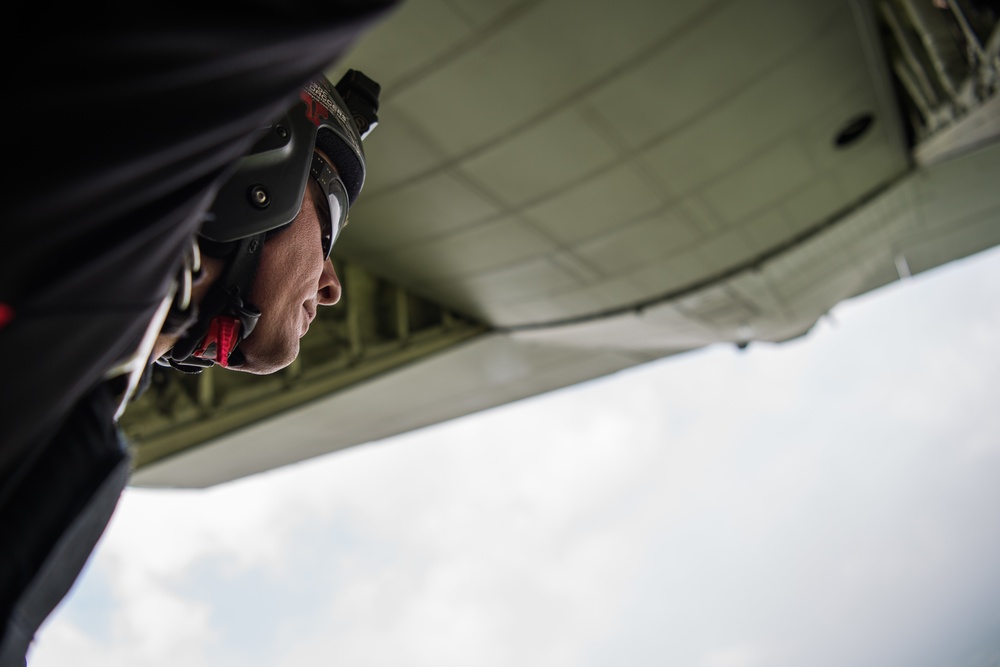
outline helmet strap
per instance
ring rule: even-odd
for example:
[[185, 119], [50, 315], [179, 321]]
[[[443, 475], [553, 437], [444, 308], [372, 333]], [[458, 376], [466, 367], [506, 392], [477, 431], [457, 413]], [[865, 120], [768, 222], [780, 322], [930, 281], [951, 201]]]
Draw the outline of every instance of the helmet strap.
[[261, 313], [249, 300], [263, 248], [265, 234], [261, 233], [235, 242], [235, 248], [228, 259], [222, 274], [211, 286], [199, 306], [197, 319], [165, 356], [172, 366], [186, 372], [198, 372], [204, 368], [216, 364], [225, 367], [240, 367], [244, 362], [244, 357], [236, 346], [254, 330]]

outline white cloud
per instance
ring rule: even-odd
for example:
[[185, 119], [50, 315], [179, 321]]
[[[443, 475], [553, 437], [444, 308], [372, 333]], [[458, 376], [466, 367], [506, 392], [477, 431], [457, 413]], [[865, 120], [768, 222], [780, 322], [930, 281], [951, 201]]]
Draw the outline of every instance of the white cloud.
[[1000, 253], [839, 307], [836, 326], [824, 322], [807, 338], [784, 345], [711, 349], [645, 366], [616, 376], [205, 491], [193, 492], [129, 490], [81, 588], [43, 633], [31, 667], [72, 664], [294, 665], [333, 662], [344, 665], [536, 665], [555, 666], [692, 664], [714, 667], [869, 664], [900, 665], [988, 664], [997, 649], [1000, 535], [994, 509], [1000, 505], [1000, 419], [992, 404], [1000, 357], [993, 348], [1000, 321]]

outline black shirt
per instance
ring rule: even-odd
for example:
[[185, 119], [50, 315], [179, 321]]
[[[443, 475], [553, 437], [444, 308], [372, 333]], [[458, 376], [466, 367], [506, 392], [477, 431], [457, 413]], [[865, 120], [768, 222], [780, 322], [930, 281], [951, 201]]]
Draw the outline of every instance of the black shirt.
[[128, 460], [113, 414], [116, 404], [104, 379], [109, 369], [132, 354], [166, 293], [227, 169], [249, 149], [254, 133], [296, 101], [299, 86], [337, 62], [360, 34], [393, 6], [395, 0], [302, 2], [176, 3], [124, 28], [120, 18], [141, 10], [124, 4], [110, 21], [99, 20], [108, 9], [84, 5], [86, 21], [44, 3], [27, 3], [16, 28], [27, 36], [27, 45], [9, 69], [0, 155], [7, 168], [0, 262], [0, 385], [0, 666], [19, 664], [36, 629], [71, 586], [104, 529], [127, 478]]

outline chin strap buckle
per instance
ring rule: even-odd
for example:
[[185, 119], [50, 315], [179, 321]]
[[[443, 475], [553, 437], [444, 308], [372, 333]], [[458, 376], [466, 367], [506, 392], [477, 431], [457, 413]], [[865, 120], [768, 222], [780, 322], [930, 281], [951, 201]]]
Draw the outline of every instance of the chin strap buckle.
[[198, 349], [193, 352], [193, 356], [204, 359], [210, 359], [224, 368], [228, 368], [230, 355], [233, 350], [240, 341], [241, 319], [226, 315], [221, 315], [212, 319], [207, 332]]

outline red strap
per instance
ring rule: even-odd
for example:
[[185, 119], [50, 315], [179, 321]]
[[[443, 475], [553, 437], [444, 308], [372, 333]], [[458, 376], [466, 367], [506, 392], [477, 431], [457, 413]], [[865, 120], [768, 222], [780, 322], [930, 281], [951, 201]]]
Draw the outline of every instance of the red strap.
[[14, 312], [12, 308], [8, 305], [0, 301], [0, 328], [4, 327], [8, 323], [14, 318]]
[[241, 324], [240, 319], [230, 316], [216, 316], [210, 323], [208, 331], [199, 348], [194, 351], [194, 357], [205, 358], [204, 353], [215, 343], [214, 361], [226, 369], [229, 364], [229, 355], [239, 341], [238, 335]]

